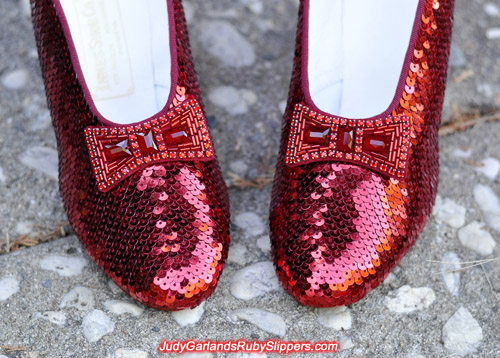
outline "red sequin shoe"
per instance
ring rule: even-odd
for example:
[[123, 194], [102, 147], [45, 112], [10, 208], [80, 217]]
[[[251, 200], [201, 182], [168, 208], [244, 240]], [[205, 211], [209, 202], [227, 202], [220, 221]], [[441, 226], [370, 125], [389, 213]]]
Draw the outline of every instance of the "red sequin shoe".
[[438, 134], [446, 77], [452, 25], [453, 0], [411, 0], [358, 1], [302, 0], [300, 10], [296, 57], [287, 110], [284, 117], [281, 147], [273, 190], [270, 217], [272, 244], [275, 267], [282, 285], [296, 300], [305, 305], [324, 307], [350, 304], [359, 300], [381, 283], [414, 243], [423, 229], [434, 203], [438, 181]]
[[226, 259], [229, 242], [229, 206], [227, 192], [215, 155], [202, 104], [199, 87], [192, 60], [181, 0], [113, 1], [31, 0], [32, 16], [46, 92], [58, 143], [60, 166], [60, 190], [70, 222], [91, 257], [114, 282], [136, 300], [148, 306], [165, 310], [177, 310], [194, 307], [210, 296], [216, 287]]

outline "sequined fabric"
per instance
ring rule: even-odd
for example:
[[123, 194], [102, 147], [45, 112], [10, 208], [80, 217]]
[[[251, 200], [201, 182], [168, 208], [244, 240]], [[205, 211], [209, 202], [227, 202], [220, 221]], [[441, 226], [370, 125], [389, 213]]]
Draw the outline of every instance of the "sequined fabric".
[[[60, 21], [51, 0], [31, 0], [33, 24], [47, 96], [58, 144], [60, 168], [60, 191], [70, 222], [90, 257], [128, 294], [145, 305], [164, 310], [176, 310], [194, 307], [211, 295], [217, 284], [226, 259], [229, 242], [229, 206], [227, 192], [217, 161], [176, 161], [153, 163], [121, 181], [109, 192], [100, 192], [95, 178], [85, 140], [85, 128], [101, 125], [90, 109], [74, 70]], [[202, 104], [197, 78], [193, 66], [181, 0], [172, 0], [175, 11], [178, 65], [178, 87], [171, 108], [180, 104], [187, 99], [193, 99]]]
[[304, 16], [305, 0], [300, 7], [296, 54], [288, 104], [283, 123], [281, 148], [273, 190], [270, 217], [272, 248], [276, 270], [282, 286], [302, 304], [321, 307], [348, 305], [361, 299], [384, 280], [418, 238], [432, 209], [438, 184], [438, 131], [444, 94], [452, 24], [453, 0], [423, 0], [423, 9], [413, 54], [399, 104], [392, 109], [392, 116], [406, 116], [411, 119], [412, 131], [408, 162], [408, 172], [405, 179], [392, 178], [369, 168], [333, 158], [292, 166], [285, 163], [294, 110], [296, 104], [307, 103], [302, 80], [302, 36], [306, 20]]

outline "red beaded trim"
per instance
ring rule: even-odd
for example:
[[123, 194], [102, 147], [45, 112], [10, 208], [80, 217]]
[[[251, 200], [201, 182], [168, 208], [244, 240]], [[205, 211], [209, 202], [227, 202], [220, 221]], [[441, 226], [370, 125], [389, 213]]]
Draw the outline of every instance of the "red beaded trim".
[[105, 192], [136, 171], [153, 163], [169, 161], [196, 161], [212, 160], [214, 156], [214, 151], [206, 120], [198, 102], [194, 99], [185, 102], [171, 110], [166, 115], [135, 126], [105, 127], [89, 127], [85, 129], [86, 141], [99, 190]]
[[384, 119], [348, 119], [328, 116], [314, 111], [300, 103], [295, 106], [293, 115], [287, 150], [286, 159], [287, 164], [291, 166], [326, 160], [349, 162], [357, 164], [398, 179], [404, 178], [407, 172], [409, 159], [410, 139], [412, 129], [411, 120], [408, 116], [390, 116]]

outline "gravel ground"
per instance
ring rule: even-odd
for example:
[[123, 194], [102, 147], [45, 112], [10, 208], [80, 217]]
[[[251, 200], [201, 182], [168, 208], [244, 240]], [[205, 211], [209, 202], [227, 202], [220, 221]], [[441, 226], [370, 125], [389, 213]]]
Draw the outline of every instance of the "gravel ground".
[[[500, 260], [491, 260], [500, 256], [500, 180], [500, 123], [485, 122], [471, 129], [441, 138], [441, 175], [438, 204], [422, 236], [386, 282], [360, 302], [345, 309], [321, 310], [301, 306], [277, 286], [270, 265], [267, 219], [271, 188], [269, 184], [262, 189], [241, 188], [234, 185], [231, 172], [248, 180], [270, 175], [279, 145], [281, 114], [287, 94], [293, 54], [297, 4], [296, 0], [192, 0], [185, 1], [194, 55], [211, 124], [215, 147], [230, 190], [233, 218], [232, 244], [229, 261], [215, 293], [200, 309], [175, 315], [135, 305], [116, 288], [86, 255], [76, 237], [72, 236], [0, 256], [0, 357], [153, 357], [162, 339], [231, 339], [338, 340], [342, 349], [337, 357], [499, 357], [500, 317]], [[48, 232], [66, 219], [58, 191], [56, 145], [44, 94], [26, 1], [2, 0], [0, 7], [0, 241], [31, 233], [35, 235]], [[455, 30], [443, 121], [450, 124], [463, 116], [496, 113], [500, 105], [500, 0], [457, 0]], [[231, 284], [235, 275], [247, 277], [238, 284]], [[214, 53], [213, 49], [226, 41], [231, 44]], [[299, 357], [313, 357], [319, 355], [305, 354]], [[479, 259], [482, 264], [471, 267]]]

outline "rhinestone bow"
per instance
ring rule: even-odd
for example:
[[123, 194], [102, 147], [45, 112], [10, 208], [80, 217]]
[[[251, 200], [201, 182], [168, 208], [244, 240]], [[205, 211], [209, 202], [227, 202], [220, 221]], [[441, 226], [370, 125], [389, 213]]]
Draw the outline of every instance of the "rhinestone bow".
[[384, 119], [348, 119], [333, 117], [312, 110], [303, 104], [297, 104], [294, 110], [288, 144], [286, 158], [287, 165], [292, 166], [327, 160], [355, 163], [391, 177], [399, 179], [406, 177], [411, 141], [411, 119], [406, 116], [390, 116]]
[[87, 127], [85, 131], [86, 141], [99, 190], [105, 192], [111, 189], [122, 180], [139, 170], [147, 167], [154, 163], [169, 161], [204, 161], [214, 159], [213, 145], [208, 131], [206, 119], [198, 102], [194, 99], [185, 102], [168, 112], [165, 116], [132, 126], [106, 127]]

